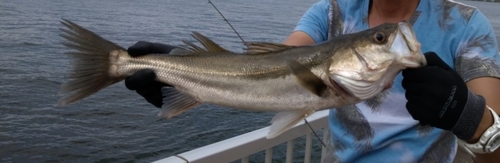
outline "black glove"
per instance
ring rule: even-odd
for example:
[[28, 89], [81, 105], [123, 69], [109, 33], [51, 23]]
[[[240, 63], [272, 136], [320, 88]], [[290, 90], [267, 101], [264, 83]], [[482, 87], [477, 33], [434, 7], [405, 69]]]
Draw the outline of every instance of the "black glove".
[[459, 138], [463, 140], [469, 140], [473, 136], [481, 121], [485, 106], [485, 100], [482, 96], [472, 93], [468, 88], [463, 79], [434, 52], [424, 53], [429, 66], [413, 69], [405, 69], [402, 73], [403, 77], [402, 86], [406, 91], [405, 95], [407, 100], [406, 107], [408, 111], [414, 119], [419, 121], [423, 125], [428, 125], [446, 130], [450, 130]]
[[[138, 71], [131, 76], [125, 79], [125, 84], [128, 89], [134, 90], [139, 94], [145, 98], [148, 102], [159, 108], [162, 106], [162, 102], [163, 96], [160, 89], [164, 86], [170, 86], [159, 82], [155, 81], [156, 75], [153, 70], [147, 69]], [[140, 41], [128, 48], [128, 52], [132, 57], [136, 57], [153, 53], [158, 54], [168, 54], [172, 50], [178, 47], [174, 46], [157, 43], [155, 43]]]

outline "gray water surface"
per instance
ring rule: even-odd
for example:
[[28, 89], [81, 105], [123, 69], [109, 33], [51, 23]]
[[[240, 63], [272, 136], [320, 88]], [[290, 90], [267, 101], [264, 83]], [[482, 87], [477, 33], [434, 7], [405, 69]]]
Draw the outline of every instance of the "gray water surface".
[[[113, 0], [101, 1], [97, 0], [75, 1], [53, 0], [0, 0], [0, 162], [150, 162], [229, 138], [267, 126], [274, 113], [244, 111], [205, 105], [168, 120], [157, 117], [158, 109], [148, 103], [134, 92], [127, 90], [122, 82], [112, 86], [76, 104], [66, 107], [55, 107], [58, 98], [57, 91], [70, 67], [70, 59], [62, 53], [68, 49], [60, 45], [61, 40], [59, 28], [64, 27], [58, 22], [63, 18], [71, 20], [124, 47], [128, 47], [140, 40], [173, 44], [179, 44], [182, 39], [194, 40], [189, 35], [191, 31], [198, 31], [231, 50], [237, 51], [243, 48], [238, 37], [209, 3], [204, 0]], [[218, 8], [246, 41], [259, 41], [282, 42], [293, 29], [302, 15], [316, 0], [212, 0]], [[459, 1], [477, 6], [489, 17], [500, 40], [500, 22], [498, 9], [499, 3]], [[301, 162], [304, 148], [297, 142], [295, 162]], [[321, 148], [315, 143], [314, 148], [313, 162], [317, 162]], [[284, 160], [284, 150], [273, 152], [277, 161]], [[262, 155], [250, 159], [261, 163]]]
[[[70, 67], [70, 58], [62, 53], [68, 49], [62, 46], [59, 28], [64, 27], [58, 22], [63, 18], [71, 20], [124, 47], [128, 47], [141, 40], [174, 44], [180, 44], [182, 39], [193, 40], [190, 35], [190, 31], [198, 31], [231, 50], [242, 51], [241, 41], [208, 1], [200, 0], [144, 0], [140, 1], [124, 0], [114, 0], [102, 1], [98, 0], [76, 1], [50, 0], [45, 1], [33, 0], [1, 0], [0, 8], [0, 162], [150, 162], [248, 132], [268, 125], [274, 113], [244, 111], [205, 105], [168, 120], [157, 117], [158, 109], [148, 103], [134, 92], [127, 90], [122, 82], [112, 86], [76, 104], [66, 107], [55, 107], [58, 99], [57, 91]], [[293, 29], [301, 16], [316, 0], [292, 0], [288, 1], [256, 0], [252, 1], [242, 0], [211, 0], [246, 41], [261, 41], [282, 42]]]

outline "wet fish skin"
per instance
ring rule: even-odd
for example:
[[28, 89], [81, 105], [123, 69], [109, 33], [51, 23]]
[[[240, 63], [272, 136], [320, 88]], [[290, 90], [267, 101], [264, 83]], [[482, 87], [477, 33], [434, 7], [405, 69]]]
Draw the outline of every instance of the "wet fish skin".
[[62, 85], [60, 92], [64, 95], [59, 101], [59, 107], [77, 102], [106, 87], [116, 83], [142, 69], [152, 69], [157, 75], [157, 80], [172, 86], [163, 88], [164, 102], [159, 115], [168, 118], [176, 116], [203, 103], [208, 103], [238, 109], [279, 112], [273, 119], [268, 139], [275, 137], [316, 111], [356, 103], [373, 96], [388, 88], [397, 73], [406, 67], [417, 67], [425, 65], [425, 59], [420, 51], [419, 45], [408, 23], [386, 24], [353, 34], [344, 35], [317, 45], [295, 47], [272, 43], [253, 42], [247, 44], [248, 50], [243, 53], [236, 53], [222, 48], [201, 34], [194, 32], [193, 37], [203, 44], [203, 48], [187, 43], [190, 48], [178, 50], [171, 55], [152, 54], [136, 57], [129, 56], [125, 49], [68, 20], [60, 22], [67, 27], [61, 36], [68, 41], [64, 45], [74, 50], [67, 53], [75, 60], [68, 82]]

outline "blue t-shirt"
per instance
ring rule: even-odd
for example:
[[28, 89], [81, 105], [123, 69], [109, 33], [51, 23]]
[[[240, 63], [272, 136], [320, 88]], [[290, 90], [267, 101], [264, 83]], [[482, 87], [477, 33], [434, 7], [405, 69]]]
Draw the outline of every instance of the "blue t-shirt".
[[[406, 103], [405, 92], [401, 85], [402, 77], [400, 73], [396, 78], [393, 86], [387, 93], [370, 100], [353, 105], [330, 110], [329, 120], [330, 132], [325, 162], [405, 162], [452, 162], [457, 149], [456, 137], [452, 133], [435, 128], [421, 127], [411, 116], [405, 108]], [[483, 14], [476, 8], [457, 2], [445, 0], [421, 0], [411, 20], [418, 40], [422, 43], [422, 52], [434, 51], [463, 77], [465, 81], [484, 76], [500, 77], [500, 61], [496, 39], [491, 25]], [[330, 24], [342, 26], [337, 33], [345, 34], [360, 31], [369, 28], [367, 19], [370, 0], [321, 0], [313, 5], [302, 17], [295, 30], [304, 32], [311, 36], [317, 44], [335, 36], [331, 36]]]

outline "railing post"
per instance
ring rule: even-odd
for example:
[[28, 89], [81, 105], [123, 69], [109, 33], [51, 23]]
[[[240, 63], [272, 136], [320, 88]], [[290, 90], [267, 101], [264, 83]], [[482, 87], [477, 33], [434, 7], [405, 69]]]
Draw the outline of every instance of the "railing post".
[[294, 143], [294, 139], [287, 141], [287, 148], [286, 159], [286, 163], [292, 163], [293, 159], [293, 153]]
[[272, 147], [267, 149], [266, 148], [265, 155], [265, 163], [272, 163], [273, 152], [273, 148]]
[[312, 144], [312, 134], [310, 131], [306, 136], [305, 154], [304, 157], [304, 163], [310, 163], [311, 158]]
[[248, 163], [249, 162], [249, 158], [247, 155], [245, 158], [244, 156], [241, 160], [242, 163]]

